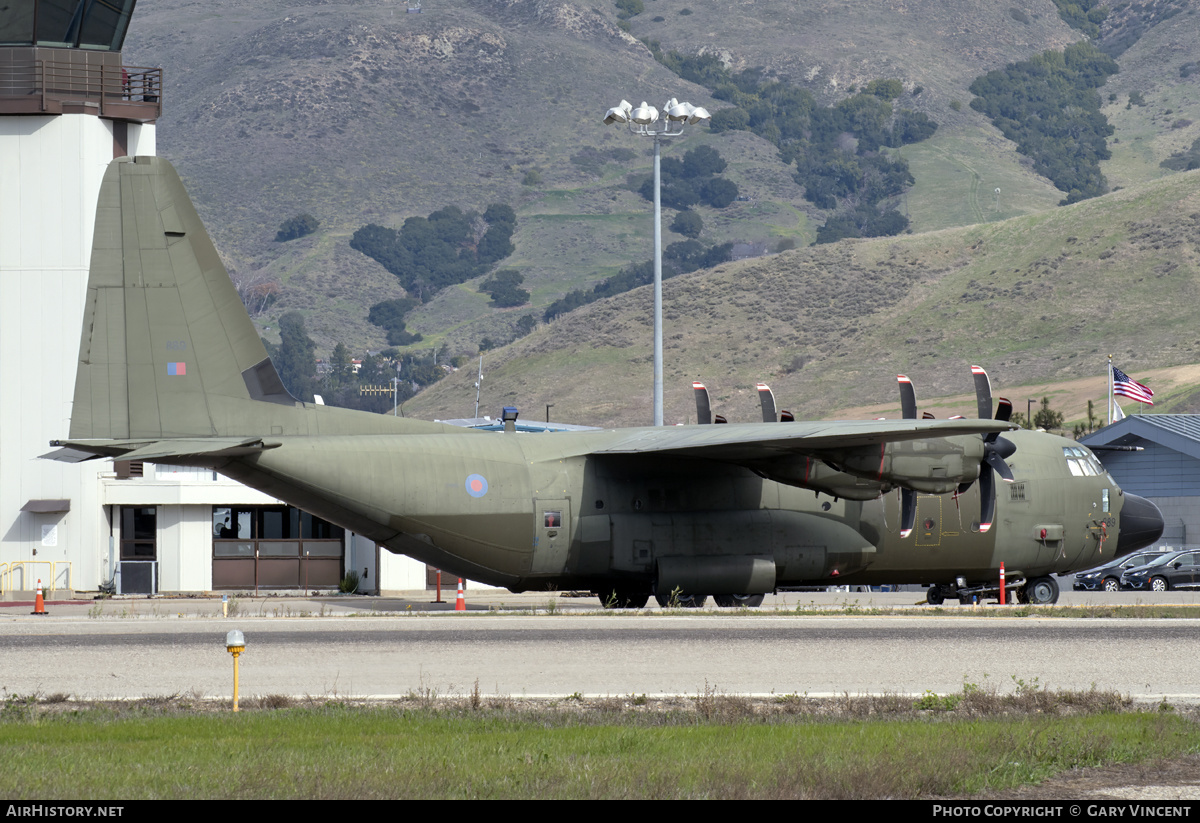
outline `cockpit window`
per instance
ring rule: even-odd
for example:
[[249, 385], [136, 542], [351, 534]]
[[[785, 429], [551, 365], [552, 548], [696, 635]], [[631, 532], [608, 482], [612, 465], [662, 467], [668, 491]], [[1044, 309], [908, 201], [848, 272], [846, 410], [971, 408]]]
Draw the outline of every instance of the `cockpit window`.
[[1075, 446], [1063, 447], [1064, 456], [1072, 476], [1099, 476], [1105, 474], [1105, 469], [1096, 457], [1086, 448]]

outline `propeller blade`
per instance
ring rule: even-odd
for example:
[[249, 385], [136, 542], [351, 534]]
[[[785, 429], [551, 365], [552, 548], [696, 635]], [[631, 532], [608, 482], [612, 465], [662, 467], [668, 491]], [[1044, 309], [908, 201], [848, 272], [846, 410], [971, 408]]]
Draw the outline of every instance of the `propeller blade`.
[[982, 420], [992, 418], [992, 405], [990, 381], [985, 370], [978, 366], [972, 364], [971, 369], [974, 380], [977, 400], [978, 418]]
[[775, 400], [772, 392], [767, 384], [759, 382], [757, 386], [762, 414], [762, 418], [763, 422], [777, 422]]
[[698, 424], [712, 424], [712, 418], [708, 391], [705, 385], [698, 381], [694, 381], [692, 385], [694, 392], [697, 411], [697, 420]]
[[727, 419], [722, 415], [716, 415], [714, 421], [715, 424], [727, 424]]
[[1010, 420], [1013, 409], [1012, 403], [1006, 398], [1001, 397], [998, 402], [995, 419], [1006, 422]]
[[1014, 480], [1011, 470], [1005, 460], [997, 450], [988, 448], [985, 454], [985, 460], [989, 467], [998, 474], [1005, 482], [1013, 482]]
[[995, 507], [994, 475], [990, 469], [981, 472], [979, 480], [980, 492], [980, 524], [979, 529], [981, 533], [985, 533], [991, 528]]
[[935, 415], [930, 412], [924, 412], [922, 415], [922, 419], [935, 419]]
[[903, 375], [897, 375], [897, 379], [901, 398], [902, 419], [916, 419], [917, 415], [917, 410], [915, 394], [915, 390], [911, 382], [907, 376]]
[[915, 523], [916, 507], [916, 493], [909, 489], [901, 488], [901, 524], [900, 537], [903, 539], [911, 535]]
[[795, 422], [795, 418], [792, 412], [787, 410], [783, 410], [780, 414], [780, 422]]

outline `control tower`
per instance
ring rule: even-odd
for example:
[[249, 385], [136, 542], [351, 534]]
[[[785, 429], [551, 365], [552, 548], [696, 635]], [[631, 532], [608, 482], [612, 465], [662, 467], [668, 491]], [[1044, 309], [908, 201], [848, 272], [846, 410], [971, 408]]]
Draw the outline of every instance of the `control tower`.
[[115, 156], [155, 154], [155, 124], [162, 107], [162, 69], [123, 65], [121, 51], [136, 0], [7, 0], [0, 21], [0, 590], [31, 590], [36, 579], [55, 589], [95, 588], [114, 574], [109, 510], [102, 504], [100, 474], [114, 469], [106, 460], [69, 465], [36, 458], [51, 450], [47, 442], [68, 432], [98, 193], [105, 167]]

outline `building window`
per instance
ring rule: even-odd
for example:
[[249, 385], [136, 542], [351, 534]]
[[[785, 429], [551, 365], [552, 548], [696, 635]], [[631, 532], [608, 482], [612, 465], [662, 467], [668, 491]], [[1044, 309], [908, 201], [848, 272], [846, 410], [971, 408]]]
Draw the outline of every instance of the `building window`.
[[341, 581], [344, 549], [344, 532], [342, 528], [293, 507], [279, 506], [219, 506], [213, 508], [213, 585], [215, 589], [264, 587], [275, 588], [322, 588], [335, 586]]

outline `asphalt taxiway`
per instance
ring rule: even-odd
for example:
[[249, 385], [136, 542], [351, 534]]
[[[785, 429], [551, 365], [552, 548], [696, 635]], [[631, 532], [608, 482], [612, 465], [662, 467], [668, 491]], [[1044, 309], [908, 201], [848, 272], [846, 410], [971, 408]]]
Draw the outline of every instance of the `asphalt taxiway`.
[[[230, 694], [232, 663], [223, 641], [231, 628], [243, 631], [247, 648], [240, 661], [242, 695], [365, 698], [469, 694], [476, 686], [485, 695], [523, 696], [696, 694], [709, 689], [735, 694], [911, 694], [956, 692], [968, 683], [1004, 691], [1025, 687], [1114, 689], [1144, 701], [1200, 702], [1200, 681], [1194, 647], [1200, 621], [1188, 619], [1066, 618], [1005, 615], [996, 606], [956, 607], [956, 617], [925, 617], [917, 593], [790, 593], [768, 599], [763, 609], [745, 614], [708, 609], [700, 613], [651, 609], [644, 613], [604, 612], [595, 600], [544, 594], [472, 593], [466, 614], [453, 612], [453, 602], [430, 605], [428, 593], [416, 592], [407, 597], [274, 597], [237, 599], [234, 615], [223, 617], [219, 598], [105, 600], [63, 604], [50, 599], [48, 616], [32, 616], [24, 606], [0, 607], [0, 687], [10, 694], [66, 695], [78, 699], [131, 699], [177, 695], [217, 698]], [[1063, 602], [1199, 602], [1195, 594], [1123, 595], [1064, 593]], [[872, 606], [913, 606], [913, 615], [867, 616], [856, 613]], [[796, 614], [797, 605], [838, 608], [832, 617]]]

